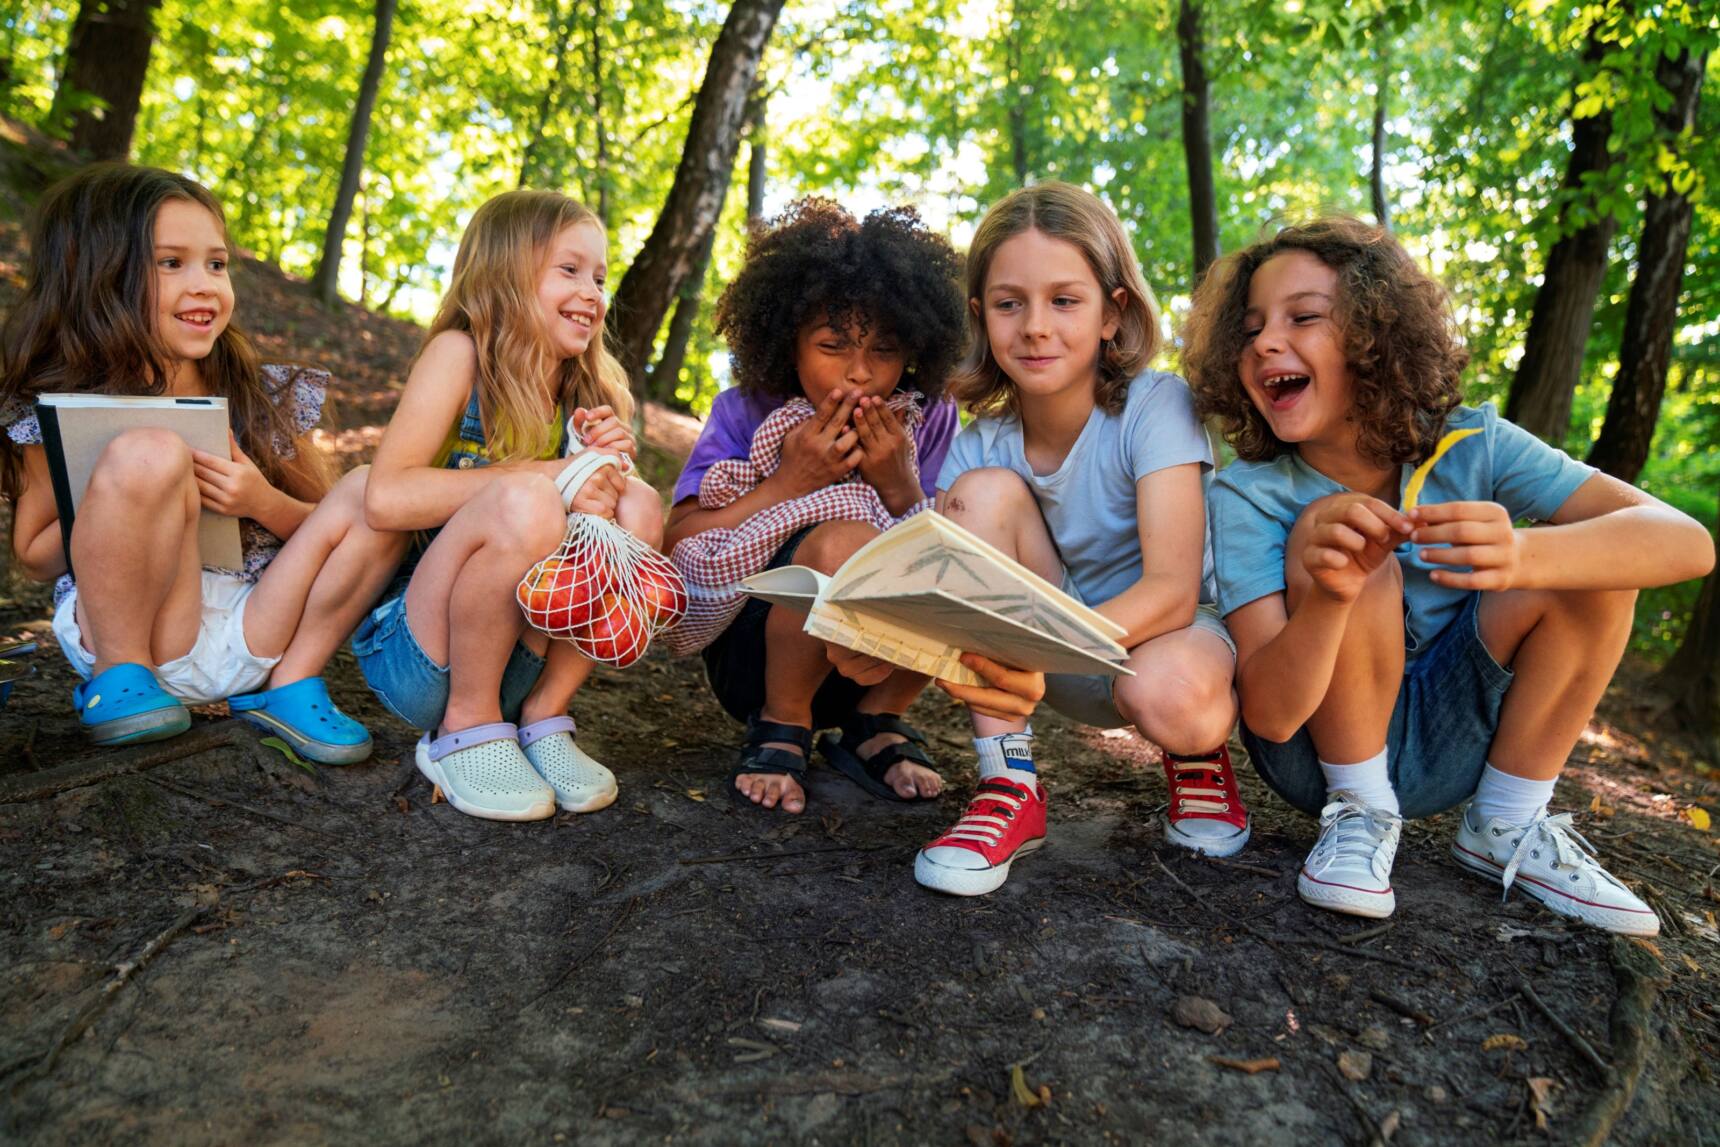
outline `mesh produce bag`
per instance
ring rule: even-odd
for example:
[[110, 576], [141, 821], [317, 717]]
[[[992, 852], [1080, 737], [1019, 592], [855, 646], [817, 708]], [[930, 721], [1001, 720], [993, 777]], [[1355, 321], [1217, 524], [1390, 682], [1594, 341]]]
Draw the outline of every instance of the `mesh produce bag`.
[[517, 587], [517, 598], [529, 624], [553, 638], [571, 640], [589, 659], [620, 667], [630, 665], [644, 654], [652, 637], [676, 625], [686, 613], [688, 598], [685, 584], [669, 560], [611, 520], [591, 514], [570, 513], [564, 539], [551, 554], [530, 568]]

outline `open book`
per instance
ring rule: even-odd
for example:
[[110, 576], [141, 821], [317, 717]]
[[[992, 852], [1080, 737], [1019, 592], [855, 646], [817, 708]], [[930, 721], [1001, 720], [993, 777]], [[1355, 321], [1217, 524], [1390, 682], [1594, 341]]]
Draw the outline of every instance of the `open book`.
[[[53, 393], [39, 395], [36, 408], [70, 567], [70, 540], [75, 513], [82, 501], [96, 463], [108, 443], [124, 431], [139, 428], [162, 428], [176, 432], [194, 449], [225, 457], [229, 456], [229, 403], [222, 397], [125, 396]], [[204, 510], [200, 516], [198, 541], [202, 565], [237, 570], [244, 564], [238, 519]]]
[[807, 633], [914, 671], [961, 684], [983, 684], [983, 680], [959, 662], [960, 652], [975, 652], [1017, 668], [1044, 672], [1125, 674], [1124, 630], [942, 515], [927, 510], [886, 531], [853, 554], [832, 576], [797, 565], [754, 574], [740, 583], [749, 595], [808, 612]]

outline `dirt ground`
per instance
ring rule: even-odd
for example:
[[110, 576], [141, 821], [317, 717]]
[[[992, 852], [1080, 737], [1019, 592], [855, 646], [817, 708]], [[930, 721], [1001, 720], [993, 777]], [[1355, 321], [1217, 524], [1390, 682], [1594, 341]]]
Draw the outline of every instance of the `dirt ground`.
[[[410, 766], [411, 733], [378, 709], [344, 653], [329, 670], [336, 699], [378, 735], [370, 764], [312, 771], [285, 760], [215, 706], [178, 742], [97, 753], [80, 740], [68, 702], [71, 677], [48, 632], [45, 591], [0, 579], [0, 642], [33, 635], [49, 644], [0, 717], [0, 1139], [17, 1143], [638, 1142], [970, 1143], [1245, 1142], [1295, 1134], [1300, 1142], [1714, 1142], [1720, 1024], [1715, 837], [1683, 816], [1715, 805], [1715, 770], [1658, 723], [1641, 669], [1625, 672], [1583, 739], [1558, 794], [1617, 873], [1650, 896], [1665, 924], [1654, 945], [1617, 941], [1490, 890], [1447, 858], [1452, 815], [1409, 825], [1396, 869], [1400, 908], [1385, 927], [1311, 910], [1296, 898], [1295, 873], [1315, 830], [1240, 768], [1254, 815], [1254, 841], [1234, 862], [1203, 862], [1166, 845], [1157, 818], [1164, 787], [1152, 747], [1045, 716], [1036, 722], [1051, 810], [1050, 844], [987, 899], [942, 898], [913, 883], [913, 852], [957, 814], [974, 773], [961, 713], [935, 694], [909, 715], [929, 731], [952, 790], [933, 806], [876, 803], [828, 770], [814, 770], [808, 814], [796, 818], [734, 807], [722, 782], [740, 730], [709, 699], [698, 664], [654, 653], [627, 673], [602, 672], [574, 704], [585, 746], [618, 773], [622, 797], [609, 811], [516, 827], [473, 820], [437, 803]], [[331, 446], [359, 458], [375, 443], [416, 329], [357, 311], [316, 312], [295, 280], [252, 263], [239, 281], [241, 307], [267, 351], [331, 364], [343, 378]], [[657, 410], [648, 424], [656, 466], [669, 473], [695, 427]], [[0, 218], [0, 308], [19, 283], [17, 227]]]

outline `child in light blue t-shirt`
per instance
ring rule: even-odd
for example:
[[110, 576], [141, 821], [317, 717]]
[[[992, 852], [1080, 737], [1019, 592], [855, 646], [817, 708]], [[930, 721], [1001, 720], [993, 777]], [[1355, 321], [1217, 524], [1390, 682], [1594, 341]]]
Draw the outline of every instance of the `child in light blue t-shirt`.
[[[1200, 414], [1216, 419], [1241, 460], [1216, 475], [1210, 498], [1219, 607], [1236, 642], [1243, 739], [1262, 778], [1287, 801], [1321, 818], [1319, 836], [1298, 878], [1303, 899], [1334, 911], [1384, 918], [1396, 907], [1390, 876], [1403, 818], [1428, 816], [1474, 798], [1456, 828], [1454, 859], [1509, 891], [1514, 883], [1555, 911], [1619, 933], [1656, 935], [1656, 914], [1598, 863], [1565, 814], [1547, 813], [1555, 782], [1626, 647], [1637, 589], [1702, 576], [1713, 564], [1713, 546], [1704, 527], [1631, 486], [1578, 462], [1483, 408], [1461, 407], [1459, 377], [1467, 357], [1454, 336], [1444, 293], [1387, 231], [1345, 218], [1291, 227], [1214, 265], [1196, 295], [1184, 358]], [[1469, 430], [1427, 474], [1417, 505], [1407, 503], [1412, 472], [1447, 436]]]
[[967, 655], [992, 688], [939, 684], [971, 707], [981, 778], [977, 794], [955, 825], [918, 854], [915, 877], [930, 888], [971, 896], [1003, 884], [1014, 856], [1038, 847], [1045, 832], [1045, 795], [1039, 786], [1027, 719], [1038, 700], [1081, 722], [1105, 728], [1132, 726], [1162, 750], [1170, 800], [1163, 827], [1170, 842], [1211, 855], [1233, 855], [1249, 838], [1249, 820], [1224, 746], [1236, 713], [1232, 684], [1235, 652], [1211, 602], [1203, 486], [1212, 466], [1210, 448], [1182, 379], [1147, 368], [1160, 342], [1157, 309], [1120, 222], [1096, 196], [1067, 184], [1043, 183], [1013, 193], [987, 212], [968, 255], [971, 350], [949, 388], [977, 418], [955, 439], [938, 478], [939, 510], [1121, 626], [1131, 676], [1020, 674]]

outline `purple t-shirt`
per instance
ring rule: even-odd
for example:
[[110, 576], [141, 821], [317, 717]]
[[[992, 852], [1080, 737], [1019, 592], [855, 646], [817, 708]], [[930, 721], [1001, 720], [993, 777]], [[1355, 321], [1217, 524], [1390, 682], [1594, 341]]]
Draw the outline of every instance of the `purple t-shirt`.
[[[674, 488], [674, 502], [697, 497], [703, 476], [716, 461], [747, 458], [754, 435], [765, 419], [785, 400], [773, 396], [753, 394], [733, 387], [718, 394], [702, 431], [687, 460]], [[955, 433], [959, 430], [959, 419], [954, 401], [947, 398], [932, 404], [915, 436], [920, 483], [927, 497], [933, 496], [938, 474]]]

